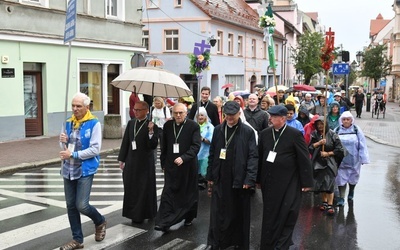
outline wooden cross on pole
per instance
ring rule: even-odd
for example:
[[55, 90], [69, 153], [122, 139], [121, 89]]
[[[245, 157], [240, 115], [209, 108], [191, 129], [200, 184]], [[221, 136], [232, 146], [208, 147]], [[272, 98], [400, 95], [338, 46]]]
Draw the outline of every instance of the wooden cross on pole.
[[334, 40], [335, 32], [332, 31], [330, 26], [329, 29], [326, 33], [325, 42], [327, 47], [333, 49], [334, 49]]

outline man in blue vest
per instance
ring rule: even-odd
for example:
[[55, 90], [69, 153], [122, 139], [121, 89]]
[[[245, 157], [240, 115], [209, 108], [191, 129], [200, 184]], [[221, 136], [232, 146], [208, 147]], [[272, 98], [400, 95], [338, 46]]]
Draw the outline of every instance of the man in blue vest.
[[64, 182], [64, 190], [68, 216], [72, 233], [73, 240], [60, 247], [61, 250], [83, 248], [83, 236], [80, 215], [81, 213], [89, 217], [95, 225], [95, 241], [101, 241], [105, 238], [106, 232], [106, 220], [94, 207], [89, 204], [90, 193], [94, 175], [97, 171], [99, 164], [99, 156], [101, 145], [101, 125], [97, 118], [91, 114], [89, 109], [90, 103], [90, 98], [81, 92], [74, 95], [72, 102], [72, 117], [67, 120], [65, 133], [60, 133], [60, 141], [64, 149], [59, 154], [63, 162], [61, 172]]

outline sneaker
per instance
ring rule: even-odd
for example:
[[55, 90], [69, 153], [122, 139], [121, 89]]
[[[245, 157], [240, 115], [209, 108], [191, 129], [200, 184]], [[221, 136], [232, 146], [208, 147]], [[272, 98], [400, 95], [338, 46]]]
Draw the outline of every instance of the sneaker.
[[344, 205], [344, 198], [339, 198], [338, 202], [337, 202], [336, 206], [341, 207], [345, 206]]
[[104, 239], [106, 235], [106, 227], [107, 221], [104, 221], [103, 223], [97, 226], [95, 226], [95, 241], [99, 242], [103, 240], [104, 240]]
[[60, 250], [69, 250], [80, 249], [84, 248], [84, 245], [80, 243], [75, 240], [73, 240], [69, 242], [60, 247]]

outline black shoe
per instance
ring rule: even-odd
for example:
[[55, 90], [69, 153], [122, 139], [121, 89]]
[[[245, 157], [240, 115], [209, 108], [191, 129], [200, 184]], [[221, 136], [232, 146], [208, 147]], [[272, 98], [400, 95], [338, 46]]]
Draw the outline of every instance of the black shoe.
[[139, 221], [132, 220], [132, 224], [141, 224], [145, 221], [143, 220], [139, 220], [141, 221], [137, 220]]
[[190, 220], [185, 220], [184, 225], [185, 226], [191, 226], [192, 224], [192, 220], [188, 221]]
[[165, 233], [169, 231], [169, 227], [162, 227], [158, 225], [157, 224], [154, 228], [154, 230], [159, 231], [161, 231]]

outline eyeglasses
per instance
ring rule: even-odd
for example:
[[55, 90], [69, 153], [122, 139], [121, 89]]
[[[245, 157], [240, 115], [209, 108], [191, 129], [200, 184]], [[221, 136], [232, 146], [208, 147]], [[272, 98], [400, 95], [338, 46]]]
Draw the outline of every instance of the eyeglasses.
[[147, 109], [133, 109], [135, 112], [139, 111], [143, 111]]
[[173, 112], [173, 114], [178, 115], [183, 115], [185, 113], [183, 112]]

